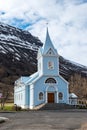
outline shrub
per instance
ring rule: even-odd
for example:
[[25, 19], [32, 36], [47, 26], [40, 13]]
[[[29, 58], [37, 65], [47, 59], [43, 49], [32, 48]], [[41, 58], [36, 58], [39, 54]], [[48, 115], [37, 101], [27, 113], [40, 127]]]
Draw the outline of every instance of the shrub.
[[21, 111], [21, 107], [16, 105], [17, 104], [15, 104], [12, 109], [16, 111]]

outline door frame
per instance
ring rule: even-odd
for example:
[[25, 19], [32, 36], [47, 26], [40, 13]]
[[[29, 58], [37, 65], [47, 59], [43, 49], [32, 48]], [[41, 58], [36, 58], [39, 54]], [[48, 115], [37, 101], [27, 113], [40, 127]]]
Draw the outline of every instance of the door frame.
[[[48, 93], [54, 93], [54, 103], [59, 103], [58, 94], [58, 90], [57, 86], [53, 85], [48, 85], [46, 88], [45, 93], [45, 97], [46, 95], [45, 99], [45, 103], [48, 103]], [[48, 89], [52, 86], [53, 88], [54, 86], [54, 91], [53, 89], [52, 91]]]

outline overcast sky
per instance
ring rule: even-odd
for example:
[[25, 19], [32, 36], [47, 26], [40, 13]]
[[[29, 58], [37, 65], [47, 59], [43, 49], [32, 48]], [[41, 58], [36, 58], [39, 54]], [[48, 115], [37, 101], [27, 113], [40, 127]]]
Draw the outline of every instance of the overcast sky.
[[41, 41], [43, 42], [45, 41], [46, 31], [46, 23], [48, 23], [49, 32], [51, 39], [58, 51], [58, 53], [67, 59], [87, 66], [87, 0], [0, 0], [0, 21], [14, 26], [23, 29], [30, 31], [33, 35], [38, 36]]

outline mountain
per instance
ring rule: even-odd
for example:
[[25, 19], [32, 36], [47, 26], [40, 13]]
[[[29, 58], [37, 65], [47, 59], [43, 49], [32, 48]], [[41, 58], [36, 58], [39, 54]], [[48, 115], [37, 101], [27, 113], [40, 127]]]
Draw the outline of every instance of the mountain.
[[[44, 44], [37, 38], [39, 37], [32, 36], [32, 34], [27, 31], [22, 30], [6, 24], [2, 23], [0, 23], [0, 92], [3, 92], [4, 94], [8, 92], [9, 94], [13, 94], [13, 89], [14, 81], [22, 75], [26, 75], [24, 76], [30, 75], [35, 72], [37, 71], [37, 60], [36, 60], [38, 48], [42, 46]], [[80, 97], [86, 97], [87, 89], [86, 90], [87, 82], [87, 67], [78, 64], [70, 61], [60, 56], [59, 59], [60, 63], [59, 68], [60, 66], [60, 75], [62, 75], [68, 82], [69, 80], [70, 92], [74, 92]], [[84, 92], [83, 93], [79, 91], [78, 93], [78, 89], [79, 87], [79, 90], [83, 91], [82, 89], [84, 88]], [[85, 84], [82, 83], [84, 83], [85, 81]], [[83, 81], [84, 79], [84, 82]], [[81, 84], [78, 84], [79, 83]]]
[[60, 65], [60, 73], [68, 82], [70, 77], [70, 76], [75, 74], [75, 73], [79, 74], [83, 77], [87, 77], [87, 67], [82, 65], [75, 62], [70, 61], [66, 59], [61, 56], [59, 57]]

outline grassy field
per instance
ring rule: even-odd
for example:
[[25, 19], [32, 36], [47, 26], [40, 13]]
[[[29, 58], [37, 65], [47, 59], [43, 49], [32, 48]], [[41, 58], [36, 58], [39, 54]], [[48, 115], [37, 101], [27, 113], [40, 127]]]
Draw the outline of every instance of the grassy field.
[[[13, 111], [13, 108], [14, 104], [12, 103], [5, 103], [3, 110], [6, 111]], [[1, 109], [1, 104], [0, 106], [0, 111]]]

